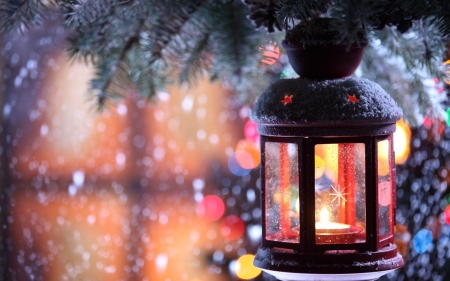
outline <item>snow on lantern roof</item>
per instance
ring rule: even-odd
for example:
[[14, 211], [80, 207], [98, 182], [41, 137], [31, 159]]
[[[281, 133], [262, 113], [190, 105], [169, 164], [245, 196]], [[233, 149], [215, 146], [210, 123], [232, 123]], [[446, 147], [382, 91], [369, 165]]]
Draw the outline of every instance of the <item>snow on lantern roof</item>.
[[299, 78], [293, 79], [283, 79], [269, 86], [256, 101], [251, 117], [253, 121], [260, 124], [287, 125], [307, 126], [316, 125], [344, 124], [348, 125], [357, 124], [381, 124], [394, 123], [401, 118], [402, 112], [395, 102], [378, 84], [364, 78], [346, 77], [340, 79], [317, 81]]

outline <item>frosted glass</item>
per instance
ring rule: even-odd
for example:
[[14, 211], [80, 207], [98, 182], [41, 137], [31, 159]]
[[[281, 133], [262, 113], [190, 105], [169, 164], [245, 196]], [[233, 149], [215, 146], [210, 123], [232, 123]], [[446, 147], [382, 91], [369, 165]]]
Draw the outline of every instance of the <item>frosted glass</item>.
[[298, 157], [298, 148], [297, 144], [287, 143], [265, 142], [265, 182], [266, 206], [265, 210], [266, 216], [266, 240], [294, 243], [300, 243], [299, 234], [299, 192]]

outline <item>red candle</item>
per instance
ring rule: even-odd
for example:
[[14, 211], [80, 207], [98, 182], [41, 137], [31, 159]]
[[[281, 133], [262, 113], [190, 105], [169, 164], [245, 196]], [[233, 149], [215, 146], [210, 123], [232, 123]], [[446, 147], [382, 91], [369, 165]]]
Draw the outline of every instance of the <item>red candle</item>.
[[280, 143], [280, 190], [281, 194], [280, 207], [280, 222], [281, 234], [283, 238], [287, 238], [290, 231], [290, 214], [289, 216], [290, 208], [290, 169], [289, 156], [287, 150], [288, 143]]
[[340, 143], [338, 151], [338, 185], [340, 190], [346, 190], [344, 195], [345, 200], [341, 200], [339, 205], [338, 218], [339, 222], [344, 222], [350, 225], [355, 225], [356, 223], [355, 219], [356, 219], [355, 213], [356, 209], [355, 194], [355, 165], [354, 161], [355, 153], [355, 149], [354, 144], [350, 143]]

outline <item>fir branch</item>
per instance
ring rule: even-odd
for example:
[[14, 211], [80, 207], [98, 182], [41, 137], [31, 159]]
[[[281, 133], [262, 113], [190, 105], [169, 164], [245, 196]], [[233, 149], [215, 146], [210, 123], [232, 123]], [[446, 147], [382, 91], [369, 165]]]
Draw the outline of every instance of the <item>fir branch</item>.
[[338, 1], [330, 8], [329, 14], [334, 18], [338, 19], [340, 24], [336, 28], [339, 32], [343, 40], [357, 41], [358, 33], [360, 33], [362, 28], [366, 29], [370, 29], [370, 24], [375, 15], [384, 9], [385, 0], [378, 1], [368, 0], [347, 0], [345, 1]]
[[446, 37], [450, 36], [450, 23], [449, 19], [450, 15], [450, 2], [446, 0], [405, 0], [401, 2], [410, 12], [413, 18], [419, 19], [422, 18], [427, 18], [431, 20], [431, 23], [435, 24], [435, 25], [442, 34], [442, 36]]
[[450, 21], [449, 23], [450, 15], [450, 2], [446, 0], [435, 0], [430, 4], [435, 7], [436, 11], [436, 15], [434, 19], [432, 21], [437, 27], [442, 34], [443, 36], [448, 37], [450, 36]]
[[111, 14], [111, 12], [113, 5], [113, 0], [74, 0], [70, 1], [64, 0], [56, 0], [60, 11], [64, 17], [64, 24], [68, 27], [79, 29], [82, 28], [84, 29], [90, 25], [94, 24], [101, 19], [106, 17]]
[[366, 47], [363, 59], [359, 69], [361, 70], [362, 76], [377, 83], [390, 94], [393, 99], [400, 105], [403, 111], [403, 117], [410, 122], [410, 124], [416, 125], [421, 121], [416, 117], [421, 115], [417, 110], [416, 100], [410, 98], [410, 93], [411, 91], [407, 80], [402, 76], [403, 72], [398, 66], [395, 60], [388, 59], [378, 45], [371, 43]]
[[112, 59], [108, 57], [100, 57], [95, 65], [97, 69], [96, 78], [91, 81], [91, 91], [97, 92], [96, 96], [97, 98], [98, 109], [103, 109], [106, 105], [107, 101], [111, 98], [115, 99], [116, 98], [123, 97], [124, 91], [125, 93], [128, 87], [119, 87], [118, 85], [122, 85], [121, 81], [126, 81], [125, 79], [116, 81], [117, 77], [120, 77], [118, 73], [122, 66], [124, 58], [126, 57], [127, 53], [137, 41], [137, 37], [130, 37], [123, 48], [119, 56]]
[[276, 12], [276, 16], [279, 21], [284, 23], [286, 27], [291, 21], [291, 24], [295, 20], [299, 20], [303, 22], [306, 22], [312, 18], [320, 15], [327, 12], [328, 8], [331, 6], [332, 2], [331, 0], [304, 0], [300, 1], [296, 0], [282, 0], [279, 2], [280, 8]]
[[31, 25], [40, 25], [45, 14], [49, 12], [47, 7], [42, 0], [11, 0], [9, 1], [3, 1], [0, 5], [0, 21], [1, 31], [5, 31], [8, 32], [17, 27], [22, 31], [25, 29], [29, 29]]
[[168, 47], [170, 42], [179, 35], [180, 35], [183, 27], [189, 20], [192, 14], [199, 10], [206, 2], [208, 0], [195, 0], [186, 2], [185, 6], [179, 6], [175, 9], [170, 5], [170, 10], [166, 7], [161, 7], [163, 10], [162, 17], [158, 18], [153, 22], [151, 24], [151, 28], [158, 36], [153, 37], [151, 43], [149, 44], [151, 48], [151, 57], [149, 63], [151, 63], [156, 60], [162, 58], [164, 50]]
[[184, 59], [180, 65], [179, 82], [181, 84], [186, 82], [193, 85], [199, 73], [209, 68], [211, 64], [208, 54], [210, 33], [206, 33], [195, 44], [190, 50], [190, 54]]
[[145, 61], [146, 52], [142, 50], [138, 45], [131, 51], [130, 51], [124, 61], [123, 66], [120, 72], [123, 76], [121, 80], [128, 81], [129, 83], [128, 88], [135, 88], [139, 94], [148, 100], [153, 100], [156, 96], [158, 90], [164, 89], [167, 84], [171, 83], [171, 68], [161, 60], [156, 61], [150, 65]]
[[387, 90], [403, 109], [405, 117], [412, 125], [420, 125], [424, 116], [430, 114], [434, 117], [444, 118], [445, 114], [442, 107], [442, 103], [445, 97], [437, 92], [434, 83], [431, 78], [442, 78], [443, 75], [441, 58], [444, 51], [444, 43], [433, 25], [430, 25], [428, 21], [423, 21], [421, 25], [419, 21], [414, 25], [413, 29], [403, 35], [401, 35], [392, 28], [387, 28], [376, 33], [380, 41], [371, 44], [372, 46], [367, 48], [361, 68], [364, 77], [374, 80]]

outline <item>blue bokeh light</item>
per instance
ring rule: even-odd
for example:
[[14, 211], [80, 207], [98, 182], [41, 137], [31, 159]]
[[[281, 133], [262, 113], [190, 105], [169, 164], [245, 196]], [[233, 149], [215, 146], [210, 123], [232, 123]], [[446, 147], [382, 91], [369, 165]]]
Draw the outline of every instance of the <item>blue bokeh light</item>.
[[246, 169], [242, 167], [241, 166], [238, 161], [235, 155], [235, 153], [234, 153], [229, 157], [228, 162], [228, 166], [230, 170], [234, 175], [238, 176], [242, 176], [246, 175], [250, 173], [251, 169]]
[[413, 246], [416, 251], [420, 254], [426, 252], [432, 243], [432, 239], [433, 239], [431, 230], [425, 229], [421, 229], [423, 230], [418, 231], [414, 237], [413, 240]]

